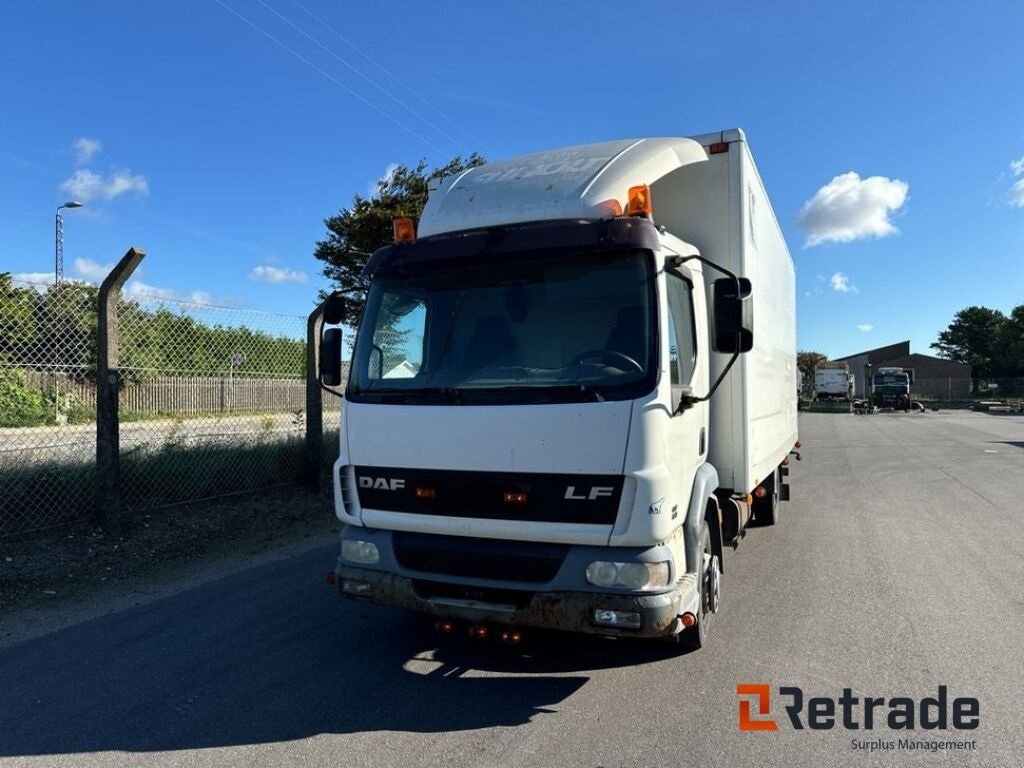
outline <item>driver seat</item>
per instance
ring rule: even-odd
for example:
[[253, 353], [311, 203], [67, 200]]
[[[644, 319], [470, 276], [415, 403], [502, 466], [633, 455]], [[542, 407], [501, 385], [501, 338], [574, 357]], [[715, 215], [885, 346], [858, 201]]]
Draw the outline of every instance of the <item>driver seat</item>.
[[605, 345], [606, 349], [628, 356], [642, 366], [646, 366], [646, 344], [645, 321], [642, 305], [637, 304], [621, 308], [618, 312], [616, 323], [609, 335]]

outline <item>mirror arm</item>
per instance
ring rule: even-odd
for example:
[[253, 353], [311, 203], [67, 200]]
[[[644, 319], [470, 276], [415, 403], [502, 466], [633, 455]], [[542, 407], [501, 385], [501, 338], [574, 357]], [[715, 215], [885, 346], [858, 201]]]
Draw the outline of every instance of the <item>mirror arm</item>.
[[[733, 353], [729, 361], [711, 388], [707, 395], [701, 397], [683, 396], [673, 415], [677, 415], [698, 403], [709, 400], [717, 390], [735, 362], [739, 358], [739, 351]], [[670, 269], [680, 266], [688, 261], [695, 260], [720, 272], [733, 280], [736, 286], [738, 296], [740, 292], [739, 276], [729, 270], [697, 254], [686, 256], [674, 256], [666, 260], [666, 264]]]
[[720, 272], [728, 277], [733, 279], [736, 284], [737, 290], [737, 295], [739, 295], [740, 289], [739, 277], [734, 273], [727, 269], [697, 254], [693, 254], [689, 256], [682, 256], [676, 255], [666, 260], [666, 265], [670, 268], [677, 267], [688, 261], [695, 260]]
[[732, 356], [720, 375], [710, 389], [707, 395], [699, 397], [695, 397], [686, 395], [682, 396], [679, 404], [672, 415], [674, 416], [688, 409], [698, 403], [709, 400], [717, 390], [739, 356], [740, 352], [734, 352]]

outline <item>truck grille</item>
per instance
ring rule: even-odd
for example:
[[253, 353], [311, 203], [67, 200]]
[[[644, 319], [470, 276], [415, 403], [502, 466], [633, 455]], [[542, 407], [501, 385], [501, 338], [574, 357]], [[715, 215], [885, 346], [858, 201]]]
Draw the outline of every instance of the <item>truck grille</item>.
[[479, 579], [536, 583], [545, 583], [555, 578], [568, 550], [568, 546], [527, 542], [515, 542], [395, 532], [392, 538], [396, 559], [403, 568], [418, 572]]

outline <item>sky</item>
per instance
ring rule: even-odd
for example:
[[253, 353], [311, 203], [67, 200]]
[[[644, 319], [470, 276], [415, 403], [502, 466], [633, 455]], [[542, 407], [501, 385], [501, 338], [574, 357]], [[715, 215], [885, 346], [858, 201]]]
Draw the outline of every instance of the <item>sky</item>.
[[1024, 4], [1016, 2], [658, 2], [415, 2], [361, 3], [338, 0], [182, 0], [172, 3], [54, 1], [50, 3], [4, 3], [0, 40], [0, 270], [46, 281], [53, 273], [54, 207], [71, 198], [87, 204], [64, 215], [66, 275], [94, 281], [132, 245], [147, 251], [133, 291], [304, 316], [326, 283], [312, 254], [326, 218], [369, 189], [397, 163], [442, 165], [453, 156], [477, 151], [491, 159], [593, 141], [644, 136], [684, 136], [738, 126], [744, 129], [797, 267], [798, 345], [835, 357], [906, 339], [923, 354], [958, 310], [974, 303], [1006, 311], [1024, 301], [1024, 110], [1020, 32], [1024, 27]]

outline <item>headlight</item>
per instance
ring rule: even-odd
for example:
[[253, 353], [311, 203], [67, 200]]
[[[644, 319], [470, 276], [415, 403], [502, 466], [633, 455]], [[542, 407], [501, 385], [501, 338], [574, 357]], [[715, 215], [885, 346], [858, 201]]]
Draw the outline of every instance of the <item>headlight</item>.
[[590, 584], [600, 587], [617, 587], [638, 590], [666, 587], [669, 582], [669, 562], [647, 563], [626, 563], [602, 561], [591, 562], [586, 571], [586, 579]]
[[378, 548], [374, 543], [366, 541], [349, 539], [343, 539], [341, 543], [341, 554], [343, 559], [347, 561], [362, 564], [375, 564], [379, 562], [380, 558]]

